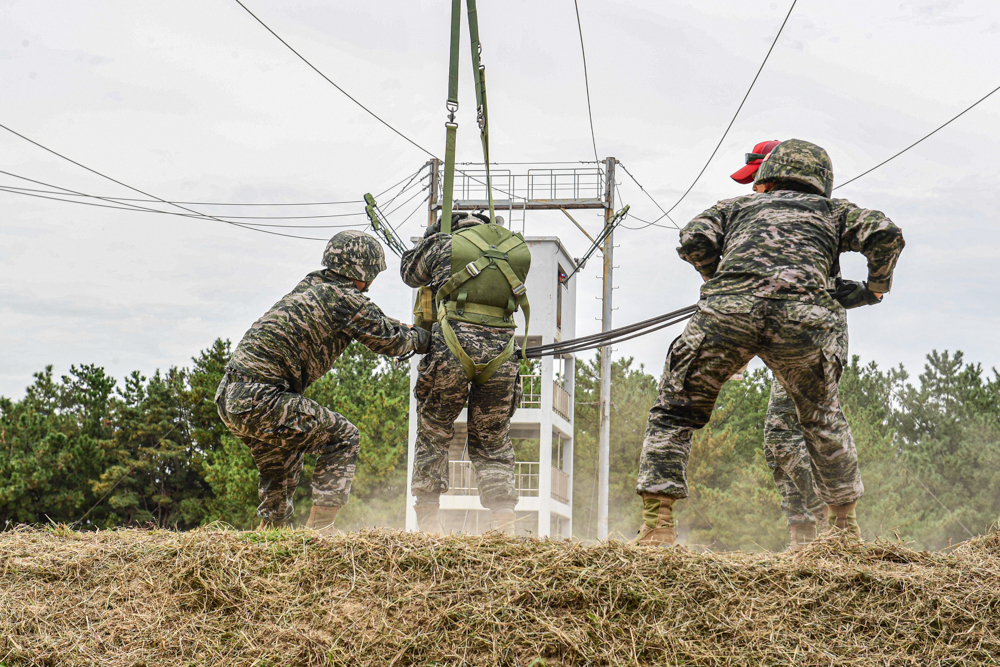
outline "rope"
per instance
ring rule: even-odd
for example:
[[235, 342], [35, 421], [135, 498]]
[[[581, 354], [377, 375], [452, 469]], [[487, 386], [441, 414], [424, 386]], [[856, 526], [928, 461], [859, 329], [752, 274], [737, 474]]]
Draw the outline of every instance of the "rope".
[[697, 305], [693, 305], [623, 327], [600, 333], [560, 342], [527, 348], [526, 353], [527, 358], [539, 358], [545, 356], [555, 356], [595, 349], [627, 341], [637, 337], [643, 336], [673, 325], [689, 318], [697, 311]]

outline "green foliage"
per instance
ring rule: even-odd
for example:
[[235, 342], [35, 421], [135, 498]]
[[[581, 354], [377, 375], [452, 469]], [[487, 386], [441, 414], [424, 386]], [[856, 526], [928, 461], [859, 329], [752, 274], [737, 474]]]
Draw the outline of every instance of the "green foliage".
[[[147, 378], [134, 372], [120, 384], [95, 365], [72, 366], [66, 376], [55, 378], [51, 366], [36, 375], [21, 401], [0, 398], [0, 525], [63, 523], [92, 528], [152, 525], [182, 530], [218, 520], [243, 529], [255, 525], [257, 473], [248, 449], [219, 420], [213, 400], [231, 350], [228, 342], [219, 340], [192, 360], [191, 368], [171, 368]], [[859, 520], [866, 537], [900, 538], [926, 548], [939, 548], [988, 530], [1000, 510], [1000, 375], [965, 362], [961, 352], [929, 353], [924, 371], [913, 383], [903, 367], [885, 370], [854, 357], [844, 373], [839, 393], [857, 445], [867, 493], [859, 504]], [[787, 536], [777, 494], [763, 456], [763, 427], [770, 387], [769, 375], [760, 369], [724, 386], [710, 424], [695, 434], [689, 468], [690, 498], [677, 504], [679, 531], [686, 543], [736, 549], [783, 549]], [[329, 374], [312, 386], [307, 395], [351, 420], [362, 431], [361, 448], [351, 501], [342, 511], [337, 524], [346, 529], [375, 525], [402, 527], [404, 516], [409, 370], [391, 365], [362, 346], [352, 344]], [[630, 538], [638, 526], [640, 503], [634, 487], [648, 409], [657, 395], [656, 379], [629, 358], [612, 362], [612, 388], [609, 526], [611, 534]], [[595, 538], [598, 422], [598, 360], [577, 362], [574, 500], [575, 534], [582, 539]], [[309, 481], [314, 462], [308, 458], [296, 500], [299, 522], [309, 510]], [[519, 460], [537, 460], [538, 440], [516, 442]], [[538, 364], [523, 363], [522, 372], [530, 373]]]
[[[840, 389], [842, 406], [852, 427], [866, 489], [866, 496], [859, 502], [859, 522], [867, 538], [903, 539], [925, 548], [939, 548], [986, 531], [1000, 512], [1000, 380], [996, 370], [987, 378], [979, 365], [965, 363], [961, 353], [929, 353], [924, 372], [913, 385], [903, 367], [883, 371], [874, 363], [862, 366], [857, 356], [845, 370]], [[680, 536], [687, 543], [734, 549], [782, 549], [788, 540], [779, 498], [763, 456], [763, 428], [770, 388], [768, 372], [759, 369], [724, 385], [710, 424], [695, 433], [688, 473], [691, 496], [676, 505]], [[630, 358], [613, 363], [609, 533], [630, 536], [639, 526], [640, 506], [634, 485], [646, 414], [656, 395], [654, 378], [632, 367]], [[574, 525], [577, 536], [588, 540], [596, 535], [596, 465], [599, 410], [596, 360], [577, 365], [576, 454], [574, 489]]]
[[[219, 418], [213, 400], [231, 352], [229, 342], [219, 340], [194, 358], [192, 369], [173, 368], [148, 378], [134, 372], [120, 385], [97, 366], [72, 367], [68, 375], [56, 380], [50, 367], [38, 374], [20, 402], [0, 397], [0, 527], [16, 523], [78, 523], [84, 528], [152, 525], [183, 530], [218, 520], [244, 529], [254, 524], [257, 500], [257, 472], [248, 448], [229, 433]], [[362, 446], [352, 501], [337, 524], [348, 528], [363, 525], [403, 525], [408, 399], [408, 371], [388, 365], [361, 345], [351, 345], [332, 371], [310, 389], [309, 396], [347, 417], [362, 430]], [[310, 510], [308, 484], [301, 485], [297, 495], [299, 519]], [[314, 463], [308, 460], [303, 479], [307, 483]]]

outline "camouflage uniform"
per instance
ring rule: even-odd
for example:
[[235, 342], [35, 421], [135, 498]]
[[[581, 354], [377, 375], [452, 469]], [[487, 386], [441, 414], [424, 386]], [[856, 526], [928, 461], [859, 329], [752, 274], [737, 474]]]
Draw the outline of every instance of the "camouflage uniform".
[[[235, 349], [215, 400], [223, 422], [249, 447], [259, 472], [259, 516], [271, 523], [282, 523], [292, 517], [292, 497], [302, 472], [304, 453], [318, 455], [312, 483], [314, 505], [336, 508], [348, 502], [360, 441], [359, 431], [346, 418], [301, 395], [308, 386], [328, 372], [353, 339], [375, 352], [397, 357], [416, 350], [418, 331], [388, 317], [357, 288], [352, 279], [371, 281], [385, 266], [380, 247], [368, 236], [354, 231], [338, 233], [329, 243], [323, 262], [348, 275], [327, 268], [309, 274], [250, 328]], [[337, 254], [346, 249], [356, 254], [367, 248], [378, 249], [377, 257], [348, 257]], [[353, 262], [358, 273], [341, 264]]]
[[[818, 497], [813, 483], [811, 463], [794, 402], [780, 382], [772, 381], [764, 429], [764, 455], [776, 486], [782, 498], [781, 508], [789, 525], [816, 523], [816, 512], [825, 512], [825, 503]], [[838, 317], [836, 323], [838, 337], [844, 344], [844, 349], [838, 351], [838, 357], [845, 362], [848, 358], [848, 332], [846, 309], [840, 308], [835, 311]], [[839, 276], [839, 263], [837, 261], [832, 278]]]
[[839, 403], [838, 384], [846, 358], [847, 333], [841, 308], [827, 292], [829, 277], [840, 252], [860, 252], [867, 257], [871, 290], [888, 293], [895, 264], [904, 244], [900, 229], [880, 212], [862, 209], [844, 199], [828, 199], [832, 184], [832, 168], [824, 150], [806, 142], [791, 139], [770, 153], [775, 162], [768, 172], [766, 160], [757, 174], [785, 186], [774, 174], [790, 164], [799, 171], [789, 187], [805, 184], [824, 195], [784, 189], [721, 201], [694, 219], [681, 231], [679, 255], [709, 279], [702, 287], [698, 311], [670, 347], [655, 404], [651, 410], [641, 457], [637, 491], [680, 498], [688, 496], [686, 469], [693, 431], [708, 423], [721, 385], [756, 355], [773, 371], [776, 381], [785, 387], [796, 408], [811, 463], [812, 478], [819, 496], [828, 505], [848, 505], [864, 494], [853, 439]]
[[[515, 453], [509, 436], [510, 420], [521, 400], [521, 385], [516, 355], [502, 364], [486, 382], [479, 386], [472, 385], [458, 359], [447, 347], [439, 323], [433, 325], [431, 351], [420, 361], [414, 393], [417, 403], [417, 432], [411, 488], [419, 502], [432, 502], [449, 488], [448, 450], [455, 436], [455, 422], [468, 401], [468, 453], [475, 472], [481, 503], [492, 510], [513, 508], [518, 499], [514, 475]], [[430, 229], [414, 248], [404, 253], [401, 263], [401, 278], [410, 287], [430, 286], [436, 292], [451, 276], [452, 235], [438, 233], [439, 227]], [[462, 322], [450, 322], [462, 347], [477, 364], [485, 363], [499, 354], [509, 342], [514, 330], [483, 326]], [[471, 215], [453, 220], [453, 231], [481, 222]]]

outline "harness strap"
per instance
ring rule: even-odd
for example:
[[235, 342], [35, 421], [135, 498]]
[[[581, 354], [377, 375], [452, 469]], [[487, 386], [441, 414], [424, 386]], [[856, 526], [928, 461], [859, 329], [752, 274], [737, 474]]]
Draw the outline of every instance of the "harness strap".
[[442, 311], [439, 315], [439, 321], [446, 344], [450, 351], [458, 358], [469, 381], [476, 386], [481, 386], [496, 372], [499, 367], [513, 356], [516, 341], [513, 332], [508, 343], [502, 352], [496, 357], [484, 364], [478, 364], [465, 352], [448, 320], [446, 312]]
[[452, 5], [448, 98], [446, 106], [449, 116], [446, 125], [446, 142], [442, 210], [441, 227], [442, 233], [450, 234], [453, 205], [457, 127], [455, 120], [455, 113], [458, 109], [459, 57], [461, 18], [461, 0], [453, 0]]
[[453, 275], [437, 292], [437, 303], [439, 307], [444, 300], [464, 283], [477, 275], [488, 266], [492, 262], [491, 258], [484, 256], [475, 261], [468, 264], [461, 270]]

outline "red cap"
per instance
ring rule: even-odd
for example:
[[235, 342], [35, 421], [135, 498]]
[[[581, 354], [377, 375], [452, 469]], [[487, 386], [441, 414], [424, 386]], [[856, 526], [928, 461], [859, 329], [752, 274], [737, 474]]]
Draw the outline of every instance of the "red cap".
[[[741, 184], [749, 184], [754, 180], [756, 172], [764, 159], [760, 158], [750, 161], [742, 168], [731, 175], [732, 179]], [[752, 152], [761, 155], [767, 155], [781, 142], [777, 140], [772, 140], [756, 144]]]

